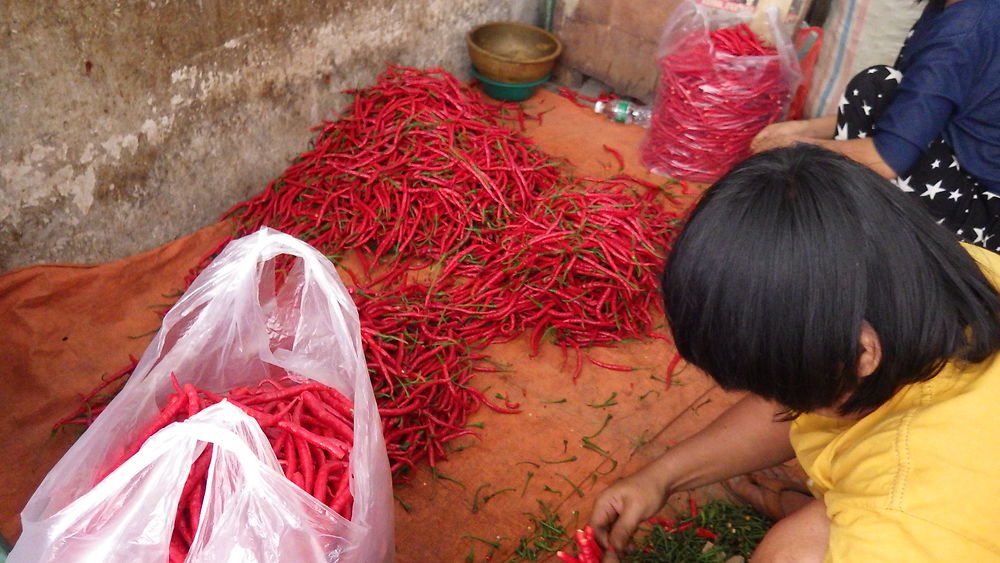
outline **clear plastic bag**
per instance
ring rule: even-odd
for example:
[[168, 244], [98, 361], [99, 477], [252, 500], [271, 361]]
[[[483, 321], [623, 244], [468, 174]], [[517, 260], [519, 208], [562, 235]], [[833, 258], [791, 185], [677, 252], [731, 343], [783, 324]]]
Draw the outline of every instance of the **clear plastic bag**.
[[676, 8], [666, 25], [657, 54], [660, 72], [650, 127], [641, 143], [640, 152], [644, 165], [655, 173], [680, 179], [701, 182], [713, 182], [750, 153], [750, 141], [766, 125], [780, 119], [785, 113], [800, 76], [798, 61], [789, 37], [780, 24], [775, 11], [770, 14], [768, 31], [775, 52], [747, 55], [733, 55], [724, 51], [713, 37], [721, 30], [730, 30], [747, 23], [746, 16], [712, 9], [691, 0], [687, 0]]
[[[171, 372], [200, 388], [219, 393], [235, 387], [257, 385], [262, 379], [289, 374], [321, 382], [337, 389], [354, 402], [354, 447], [350, 456], [351, 490], [354, 500], [350, 522], [321, 508], [323, 503], [300, 503], [301, 511], [284, 516], [299, 516], [301, 525], [325, 525], [323, 535], [331, 538], [313, 560], [300, 551], [292, 561], [392, 561], [393, 552], [393, 512], [391, 478], [378, 412], [361, 346], [359, 321], [353, 301], [330, 262], [308, 244], [268, 228], [233, 242], [202, 272], [164, 318], [161, 329], [143, 355], [125, 387], [49, 473], [21, 512], [23, 531], [8, 561], [52, 562], [91, 561], [99, 559], [37, 558], [44, 546], [57, 546], [70, 538], [56, 527], [86, 494], [108, 488], [108, 479], [98, 482], [106, 468], [115, 463], [159, 411], [172, 391]], [[104, 561], [165, 561], [177, 498], [163, 517], [170, 522], [157, 522], [144, 510], [135, 519], [150, 526], [129, 539], [107, 543], [89, 527], [70, 534], [104, 545]], [[230, 554], [220, 552], [187, 561], [279, 561], [285, 550], [299, 550], [288, 537], [292, 529], [268, 530], [234, 516], [238, 520], [210, 524], [252, 528], [255, 543], [234, 545]], [[98, 512], [109, 516], [134, 509], [109, 496], [110, 505]], [[281, 283], [275, 284], [275, 257], [290, 266]], [[125, 557], [130, 552], [148, 554], [147, 548], [156, 550], [156, 557]], [[146, 532], [167, 525], [165, 537]], [[173, 463], [184, 464], [194, 460], [180, 455]], [[261, 505], [267, 501], [247, 498], [246, 502]], [[137, 483], [153, 477], [144, 473]], [[184, 479], [175, 484], [179, 491]]]

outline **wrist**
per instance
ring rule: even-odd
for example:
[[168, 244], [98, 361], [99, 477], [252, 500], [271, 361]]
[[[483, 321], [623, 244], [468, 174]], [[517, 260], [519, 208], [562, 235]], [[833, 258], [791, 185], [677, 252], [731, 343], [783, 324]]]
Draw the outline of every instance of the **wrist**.
[[832, 139], [836, 131], [836, 115], [831, 115], [808, 120], [808, 136], [816, 138], [827, 138]]
[[664, 501], [670, 494], [692, 488], [692, 473], [685, 470], [684, 457], [678, 456], [671, 450], [653, 461], [638, 472], [639, 477], [652, 489], [662, 494]]

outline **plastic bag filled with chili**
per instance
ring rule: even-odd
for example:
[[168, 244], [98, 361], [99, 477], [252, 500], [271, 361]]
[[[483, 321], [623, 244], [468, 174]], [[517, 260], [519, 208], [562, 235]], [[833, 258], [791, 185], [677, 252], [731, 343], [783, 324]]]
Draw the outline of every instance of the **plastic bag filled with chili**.
[[785, 114], [801, 74], [793, 45], [774, 11], [768, 14], [765, 40], [747, 24], [746, 16], [712, 9], [691, 0], [687, 0], [677, 7], [666, 24], [657, 53], [660, 74], [650, 126], [640, 146], [641, 159], [646, 167], [657, 174], [695, 182], [713, 182], [750, 154], [750, 142], [763, 127], [782, 118]]
[[338, 536], [337, 514], [284, 477], [263, 432], [253, 419], [225, 400], [204, 410], [184, 421], [169, 425], [147, 439], [139, 451], [89, 491], [59, 511], [48, 521], [49, 536], [59, 541], [44, 542], [32, 536], [26, 544], [19, 542], [12, 559], [38, 561], [165, 561], [163, 545], [168, 542], [174, 525], [173, 518], [189, 471], [202, 452], [211, 445], [212, 451], [201, 518], [187, 561], [226, 561], [237, 555], [240, 561], [324, 561], [346, 541]]
[[[106, 474], [157, 416], [174, 389], [171, 374], [199, 388], [218, 393], [288, 374], [300, 381], [313, 380], [337, 389], [354, 403], [354, 445], [350, 458], [350, 487], [353, 499], [350, 521], [332, 514], [323, 524], [328, 540], [318, 561], [373, 562], [392, 560], [394, 542], [391, 480], [379, 415], [362, 351], [358, 315], [353, 302], [331, 263], [310, 245], [268, 228], [231, 242], [199, 276], [164, 317], [162, 327], [138, 363], [128, 383], [91, 426], [52, 469], [22, 511], [23, 532], [12, 552], [10, 561], [73, 561], [69, 558], [46, 559], [35, 556], [40, 546], [64, 542], [53, 526], [75, 501], [107, 482]], [[150, 560], [128, 556], [129, 551], [153, 540], [162, 555], [158, 560], [167, 561], [169, 537], [152, 540], [143, 533], [125, 542], [105, 542], [100, 560], [108, 562]], [[241, 550], [240, 561], [310, 561], [281, 553], [294, 547], [283, 544], [281, 530], [260, 530], [272, 551], [260, 551], [260, 558]], [[81, 529], [84, 539], [101, 544], [101, 538]]]

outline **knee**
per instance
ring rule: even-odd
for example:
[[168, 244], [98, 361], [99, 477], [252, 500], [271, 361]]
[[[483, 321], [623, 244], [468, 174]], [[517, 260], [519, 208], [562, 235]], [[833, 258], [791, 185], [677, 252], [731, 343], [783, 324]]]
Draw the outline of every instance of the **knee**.
[[829, 540], [829, 521], [825, 513], [825, 506], [820, 500], [815, 500], [788, 516], [778, 521], [768, 532], [752, 555], [751, 563], [822, 563], [825, 557]]
[[826, 546], [824, 545], [822, 550], [815, 549], [815, 546], [803, 541], [802, 537], [795, 535], [789, 537], [782, 533], [776, 534], [772, 533], [783, 523], [779, 521], [768, 533], [753, 552], [750, 563], [824, 563]]
[[887, 65], [873, 65], [855, 74], [848, 83], [846, 88], [848, 92], [856, 91], [887, 95], [894, 91], [900, 80], [889, 78], [903, 76], [894, 67]]

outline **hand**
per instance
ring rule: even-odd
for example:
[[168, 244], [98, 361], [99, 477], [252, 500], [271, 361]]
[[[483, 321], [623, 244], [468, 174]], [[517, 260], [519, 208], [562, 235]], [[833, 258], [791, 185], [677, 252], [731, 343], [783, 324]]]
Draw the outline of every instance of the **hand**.
[[786, 121], [771, 124], [763, 128], [754, 138], [751, 142], [750, 149], [755, 154], [767, 150], [789, 146], [799, 141], [802, 137], [807, 136], [809, 129], [807, 122], [803, 121]]
[[619, 559], [617, 553], [623, 552], [629, 540], [641, 522], [655, 514], [664, 506], [669, 492], [651, 474], [641, 471], [616, 482], [600, 493], [596, 499], [589, 524], [593, 527], [597, 539], [606, 549], [603, 563], [617, 563]]

